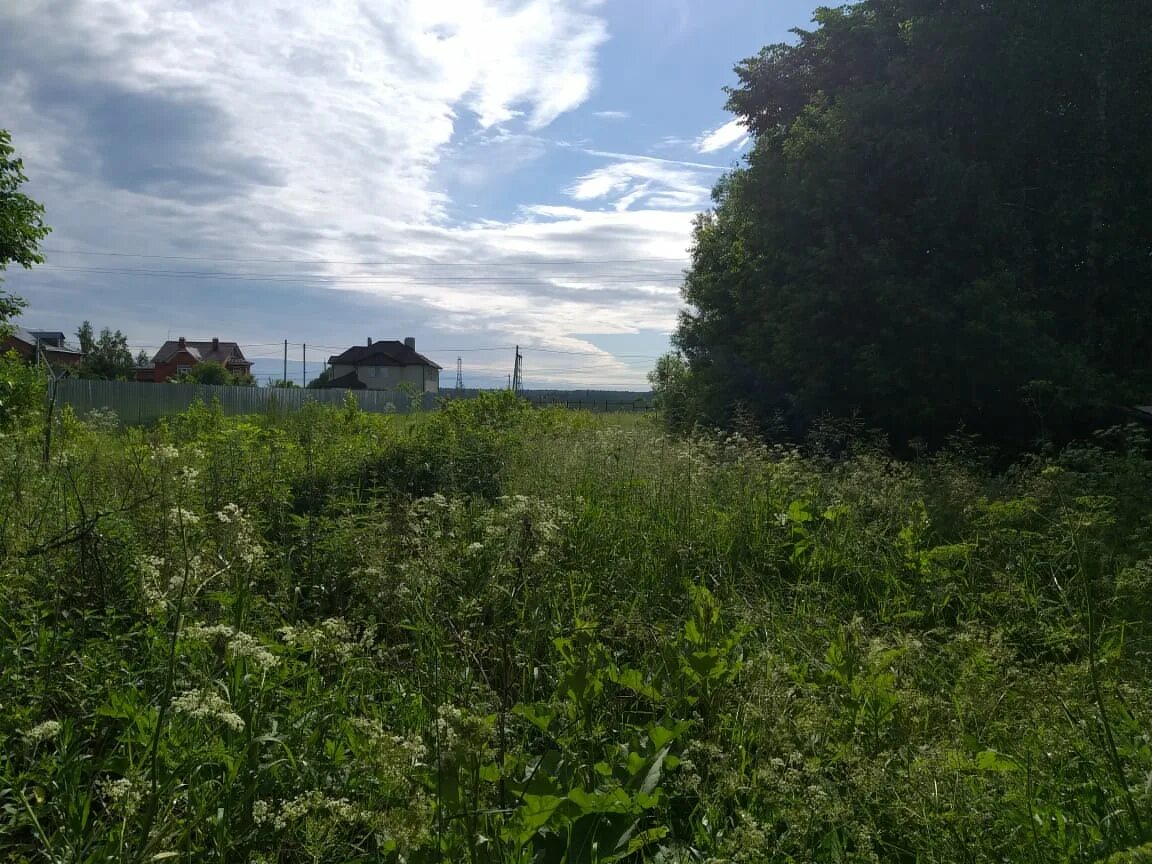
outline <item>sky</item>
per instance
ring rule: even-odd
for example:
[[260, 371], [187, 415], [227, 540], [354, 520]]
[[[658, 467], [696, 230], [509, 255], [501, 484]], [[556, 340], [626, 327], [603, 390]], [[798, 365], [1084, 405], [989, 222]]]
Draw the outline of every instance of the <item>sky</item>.
[[313, 377], [326, 357], [368, 340], [416, 338], [417, 349], [444, 367], [442, 387], [454, 384], [458, 357], [467, 388], [504, 384], [520, 344], [526, 387], [640, 389], [675, 326], [694, 215], [710, 207], [710, 187], [747, 149], [746, 131], [725, 112], [723, 86], [735, 84], [734, 64], [810, 22], [813, 0], [94, 0], [0, 0], [0, 126], [8, 129], [30, 179], [24, 191], [44, 204], [53, 233], [42, 243], [46, 262], [30, 271], [8, 270], [4, 289], [28, 300], [21, 326], [73, 333], [82, 320], [124, 331], [131, 346], [151, 351], [168, 338], [238, 340], [261, 377], [278, 376], [287, 339], [292, 377]]

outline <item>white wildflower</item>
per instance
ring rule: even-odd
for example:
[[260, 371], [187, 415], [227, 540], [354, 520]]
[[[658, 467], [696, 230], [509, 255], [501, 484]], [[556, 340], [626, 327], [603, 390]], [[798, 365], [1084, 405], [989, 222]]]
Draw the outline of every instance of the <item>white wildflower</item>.
[[162, 612], [166, 603], [167, 596], [161, 584], [161, 570], [166, 562], [162, 557], [148, 555], [140, 558], [137, 562], [137, 567], [141, 575], [141, 587], [149, 612], [155, 616]]
[[302, 650], [311, 650], [317, 658], [332, 658], [342, 661], [350, 659], [359, 651], [371, 649], [373, 642], [370, 631], [366, 631], [362, 637], [357, 640], [349, 623], [339, 618], [330, 618], [313, 627], [301, 627], [283, 626], [277, 630], [280, 637], [287, 645]]
[[350, 823], [371, 821], [375, 815], [372, 811], [353, 804], [346, 798], [330, 798], [316, 790], [300, 795], [293, 799], [283, 802], [273, 822], [275, 828], [281, 830], [291, 823], [299, 820], [313, 812], [328, 812], [340, 821]]
[[238, 631], [234, 633], [227, 643], [226, 651], [232, 659], [242, 659], [247, 661], [262, 672], [268, 671], [276, 666], [279, 662], [279, 658], [250, 634]]
[[24, 737], [27, 742], [35, 745], [55, 738], [60, 732], [62, 727], [60, 722], [53, 720], [48, 720], [40, 723], [25, 732]]
[[132, 816], [136, 811], [143, 798], [145, 789], [144, 784], [126, 777], [114, 778], [107, 777], [97, 781], [96, 787], [98, 792], [104, 800], [106, 807], [124, 818]]
[[171, 509], [170, 514], [171, 518], [178, 523], [189, 525], [195, 525], [199, 523], [201, 517], [184, 507], [176, 506]]
[[153, 461], [158, 461], [173, 460], [179, 457], [180, 454], [178, 448], [169, 444], [161, 444], [152, 448], [151, 457]]
[[183, 628], [180, 635], [185, 641], [211, 643], [221, 639], [230, 639], [235, 632], [233, 627], [223, 624], [212, 625], [192, 624]]
[[190, 690], [173, 699], [171, 705], [173, 711], [186, 715], [194, 719], [217, 719], [236, 731], [242, 731], [245, 727], [244, 720], [233, 710], [231, 705], [218, 694], [204, 690]]
[[217, 520], [222, 523], [227, 524], [243, 520], [244, 515], [242, 510], [236, 503], [229, 503], [216, 513]]
[[262, 825], [272, 821], [271, 807], [268, 802], [262, 799], [259, 799], [253, 802], [252, 811], [252, 818], [254, 823], [258, 825]]

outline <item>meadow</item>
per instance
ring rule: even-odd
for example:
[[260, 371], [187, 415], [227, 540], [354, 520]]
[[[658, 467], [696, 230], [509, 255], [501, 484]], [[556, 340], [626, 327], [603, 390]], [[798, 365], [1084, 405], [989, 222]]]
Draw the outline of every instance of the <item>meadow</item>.
[[11, 430], [0, 439], [0, 857], [5, 862], [638, 862], [1138, 862], [1152, 860], [1152, 450], [1140, 429], [1121, 428], [1005, 466], [967, 438], [899, 460], [861, 430], [827, 424], [800, 446], [762, 444], [754, 434], [667, 436], [653, 419], [531, 409], [505, 393], [405, 418], [317, 405], [287, 417], [226, 418], [202, 405], [149, 429], [120, 429], [115, 417], [58, 415], [47, 451], [41, 430]]

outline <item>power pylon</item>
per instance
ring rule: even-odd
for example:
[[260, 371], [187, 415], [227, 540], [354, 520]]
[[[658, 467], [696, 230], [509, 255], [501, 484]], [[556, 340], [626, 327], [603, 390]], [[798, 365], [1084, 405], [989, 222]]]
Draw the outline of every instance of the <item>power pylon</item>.
[[520, 393], [523, 387], [522, 372], [522, 356], [517, 344], [515, 351], [515, 361], [511, 384], [511, 388], [514, 393]]
[[464, 387], [463, 383], [462, 364], [462, 359], [458, 356], [457, 360], [456, 375], [455, 390], [459, 393], [463, 391]]

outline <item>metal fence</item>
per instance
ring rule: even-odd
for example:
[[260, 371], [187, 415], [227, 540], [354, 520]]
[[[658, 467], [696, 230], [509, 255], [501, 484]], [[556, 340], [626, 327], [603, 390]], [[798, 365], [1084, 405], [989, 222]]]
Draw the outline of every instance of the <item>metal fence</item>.
[[[397, 391], [353, 391], [332, 389], [268, 388], [71, 379], [63, 379], [55, 383], [55, 397], [58, 405], [68, 405], [80, 416], [95, 410], [112, 410], [125, 425], [145, 424], [185, 411], [197, 401], [209, 404], [217, 399], [225, 415], [294, 412], [309, 403], [343, 405], [347, 393], [353, 393], [362, 410], [378, 413], [407, 412], [411, 410], [413, 400], [408, 394]], [[436, 402], [435, 393], [414, 397], [425, 408], [433, 408]]]
[[[311, 403], [339, 406], [344, 404], [347, 394], [352, 392], [362, 410], [377, 413], [406, 413], [412, 410], [414, 401], [424, 410], [433, 409], [440, 399], [473, 398], [481, 391], [469, 390], [458, 393], [454, 391], [412, 397], [401, 391], [236, 387], [183, 384], [70, 379], [62, 379], [54, 383], [56, 405], [68, 405], [80, 416], [96, 410], [111, 410], [124, 425], [142, 425], [185, 411], [197, 401], [210, 404], [217, 399], [225, 415], [294, 412]], [[583, 391], [573, 391], [571, 400], [554, 391], [535, 396], [530, 391], [521, 395], [537, 406], [558, 405], [579, 410], [636, 412], [652, 410], [650, 401], [638, 399], [620, 400], [591, 398]]]

